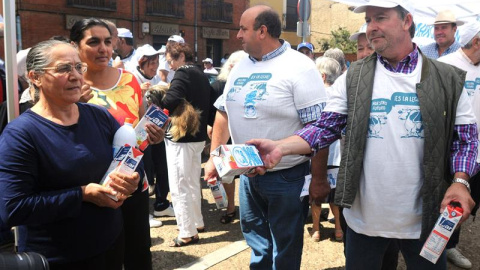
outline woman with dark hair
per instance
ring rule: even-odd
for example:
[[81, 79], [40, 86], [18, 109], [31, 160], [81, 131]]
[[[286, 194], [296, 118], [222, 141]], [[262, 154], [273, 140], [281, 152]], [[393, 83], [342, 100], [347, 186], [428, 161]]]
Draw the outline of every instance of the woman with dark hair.
[[201, 209], [201, 189], [200, 185], [201, 167], [201, 154], [207, 138], [206, 128], [211, 104], [210, 98], [212, 89], [207, 78], [201, 69], [193, 64], [193, 53], [189, 45], [185, 43], [176, 43], [167, 46], [166, 59], [175, 74], [169, 89], [162, 101], [163, 107], [173, 112], [181, 102], [185, 99], [196, 109], [201, 111], [199, 132], [195, 135], [188, 134], [177, 141], [170, 140], [167, 134], [165, 142], [166, 146], [169, 184], [172, 201], [179, 230], [179, 234], [170, 245], [175, 248], [195, 243], [199, 241], [198, 232], [204, 231], [204, 224]]
[[[102, 106], [112, 114], [121, 126], [126, 118], [132, 118], [134, 127], [144, 113], [145, 109], [142, 103], [142, 92], [136, 79], [132, 74], [124, 70], [107, 66], [112, 55], [112, 38], [109, 28], [104, 22], [94, 18], [79, 20], [73, 26], [70, 33], [70, 40], [75, 43], [79, 51], [80, 59], [88, 65], [89, 69], [83, 75], [85, 82], [91, 86], [91, 91], [85, 91], [81, 100]], [[125, 235], [125, 254], [124, 269], [152, 269], [152, 265], [150, 248], [151, 244], [149, 221], [148, 191], [143, 186], [149, 187], [140, 183], [138, 189], [133, 195], [122, 207]], [[163, 140], [163, 131], [154, 125], [147, 125], [148, 139], [151, 144], [158, 143]]]
[[[122, 269], [124, 242], [121, 211], [120, 207], [137, 188], [140, 178], [136, 172], [131, 176], [115, 173], [110, 175], [114, 182], [109, 187], [98, 185], [112, 161], [112, 139], [119, 125], [106, 109], [90, 104], [78, 103], [84, 82], [82, 75], [87, 71], [87, 65], [81, 62], [77, 51], [71, 44], [54, 40], [48, 40], [35, 45], [27, 54], [27, 72], [30, 83], [39, 97], [38, 102], [8, 125], [0, 138], [2, 157], [0, 161], [0, 219], [9, 226], [18, 226], [19, 251], [40, 253], [46, 257], [52, 269]], [[119, 202], [114, 201], [106, 195], [117, 195]]]

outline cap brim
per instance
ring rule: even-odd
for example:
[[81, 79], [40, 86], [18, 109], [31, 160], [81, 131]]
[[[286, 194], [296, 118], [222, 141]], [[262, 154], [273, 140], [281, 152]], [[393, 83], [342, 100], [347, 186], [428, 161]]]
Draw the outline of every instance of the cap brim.
[[357, 7], [352, 11], [355, 13], [361, 13], [365, 12], [367, 7], [371, 6], [373, 7], [390, 8], [396, 7], [399, 4], [394, 4], [382, 3], [380, 4], [369, 4], [361, 5]]
[[458, 26], [464, 25], [464, 22], [462, 21], [458, 21], [458, 20], [454, 22], [450, 21], [442, 21], [434, 22], [433, 24], [429, 24], [432, 25], [445, 24], [454, 23]]
[[359, 36], [363, 34], [367, 35], [365, 34], [367, 33], [362, 32], [358, 32], [353, 34], [348, 38], [352, 41], [357, 41]]

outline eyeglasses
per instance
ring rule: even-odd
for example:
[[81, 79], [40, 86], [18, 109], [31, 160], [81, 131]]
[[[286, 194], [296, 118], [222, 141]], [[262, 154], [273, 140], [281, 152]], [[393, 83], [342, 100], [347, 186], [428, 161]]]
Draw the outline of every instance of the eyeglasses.
[[87, 71], [87, 67], [88, 67], [86, 63], [77, 63], [73, 65], [71, 64], [59, 64], [54, 67], [43, 68], [43, 70], [55, 70], [56, 73], [62, 74], [71, 73], [73, 70], [74, 69], [80, 74], [82, 74]]

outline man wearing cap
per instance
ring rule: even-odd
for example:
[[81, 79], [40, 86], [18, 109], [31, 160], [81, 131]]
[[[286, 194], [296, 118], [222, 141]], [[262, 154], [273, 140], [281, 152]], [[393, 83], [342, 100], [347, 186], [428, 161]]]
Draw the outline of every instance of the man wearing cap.
[[[211, 147], [211, 154], [219, 146], [227, 143], [230, 135], [234, 144], [241, 144], [252, 138], [257, 137], [276, 139], [284, 137], [318, 118], [326, 101], [326, 93], [319, 73], [312, 61], [291, 48], [289, 43], [280, 39], [281, 29], [281, 21], [279, 16], [272, 8], [265, 5], [257, 5], [248, 9], [242, 14], [237, 38], [241, 41], [243, 49], [250, 56], [237, 63], [228, 78], [223, 95], [216, 102], [217, 111], [213, 128]], [[240, 176], [239, 194], [240, 202], [240, 215], [242, 231], [247, 243], [252, 249], [250, 263], [250, 269], [286, 269], [291, 270], [300, 269], [303, 244], [304, 226], [308, 211], [309, 200], [301, 195], [303, 186], [308, 182], [310, 171], [309, 159], [303, 156], [297, 155], [284, 158], [279, 166], [263, 175], [254, 177]], [[205, 180], [218, 177], [211, 157], [205, 166]], [[323, 183], [325, 188], [319, 191], [324, 198], [329, 193], [329, 185], [326, 179]]]
[[374, 50], [367, 39], [366, 34], [367, 24], [365, 23], [360, 27], [359, 31], [351, 35], [349, 39], [352, 41], [356, 41], [357, 43], [357, 60], [360, 60], [374, 53]]
[[412, 41], [415, 31], [413, 20], [414, 5], [408, 0], [373, 0], [355, 9], [356, 13], [365, 12], [367, 27], [366, 35], [376, 53], [352, 64], [348, 71], [336, 80], [321, 119], [283, 140], [275, 142], [263, 139], [252, 140], [247, 142], [256, 145], [264, 159], [265, 166], [269, 168], [278, 163], [282, 156], [290, 154], [317, 154], [326, 162], [328, 154], [328, 146], [340, 137], [341, 132], [346, 126], [346, 136], [335, 196], [335, 203], [344, 208], [344, 215], [348, 225], [346, 241], [346, 269], [380, 269], [386, 248], [392, 242], [397, 243], [403, 255], [408, 269], [446, 269], [446, 256], [443, 252], [435, 265], [419, 255], [420, 251], [441, 212], [450, 202], [457, 201], [462, 205], [464, 212], [461, 223], [468, 218], [474, 203], [469, 192], [469, 180], [475, 170], [478, 142], [476, 120], [467, 94], [463, 89], [465, 72], [449, 65], [432, 60], [424, 56]]
[[434, 24], [434, 34], [435, 42], [425, 46], [421, 47], [421, 51], [428, 57], [434, 59], [438, 59], [439, 57], [447, 55], [456, 51], [460, 48], [460, 44], [455, 40], [455, 34], [458, 26], [463, 25], [463, 22], [456, 19], [455, 15], [452, 11], [448, 10], [443, 10], [445, 11], [440, 11], [436, 17]]
[[115, 59], [113, 67], [115, 66], [115, 62], [121, 61], [124, 65], [124, 69], [130, 72], [134, 72], [138, 64], [138, 60], [135, 54], [136, 50], [134, 49], [133, 42], [133, 36], [130, 30], [125, 28], [118, 28], [118, 39], [116, 52], [119, 56]]
[[[480, 119], [480, 22], [472, 22], [462, 27], [460, 31], [460, 42], [461, 48], [453, 53], [438, 59], [440, 61], [457, 67], [467, 72], [464, 86], [464, 90], [468, 93], [477, 121]], [[460, 252], [456, 247], [459, 241], [460, 229], [459, 227], [452, 235], [446, 247], [447, 258], [457, 266], [468, 269], [472, 267], [472, 263], [464, 256]], [[472, 183], [472, 196], [478, 203], [478, 194], [474, 197], [474, 189]], [[478, 176], [478, 174], [470, 179], [470, 182], [476, 183]], [[477, 157], [477, 163], [480, 163], [480, 157]]]
[[[170, 67], [167, 61], [166, 62], [165, 54], [161, 52], [159, 63], [159, 66], [158, 73], [160, 77], [163, 82], [170, 83], [174, 76], [175, 72], [174, 70], [170, 69]], [[167, 46], [174, 43], [185, 43], [184, 38], [178, 35], [173, 35], [168, 38], [166, 46]]]
[[213, 60], [211, 58], [207, 58], [202, 61], [204, 66], [204, 73], [208, 74], [217, 75], [218, 75], [218, 71], [213, 67]]
[[297, 47], [297, 51], [302, 52], [300, 53], [304, 54], [310, 58], [310, 59], [315, 60], [314, 53], [314, 48], [313, 44], [312, 44], [308, 42], [302, 42], [304, 43], [300, 43]]

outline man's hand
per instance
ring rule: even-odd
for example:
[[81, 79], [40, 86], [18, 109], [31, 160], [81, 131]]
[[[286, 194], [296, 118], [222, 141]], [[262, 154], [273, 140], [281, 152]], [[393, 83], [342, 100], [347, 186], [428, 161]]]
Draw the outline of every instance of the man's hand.
[[217, 178], [218, 180], [218, 173], [213, 162], [213, 157], [210, 157], [208, 161], [205, 163], [204, 168], [204, 180], [207, 181], [211, 179]]
[[460, 183], [452, 183], [450, 187], [448, 188], [442, 201], [441, 206], [440, 213], [442, 213], [447, 205], [454, 201], [456, 201], [460, 203], [463, 210], [463, 214], [462, 218], [459, 223], [460, 224], [467, 220], [475, 204], [466, 186]]
[[92, 91], [89, 84], [84, 84], [81, 89], [81, 93], [80, 100], [78, 101], [85, 103], [89, 101], [94, 95], [93, 96]]
[[271, 169], [275, 167], [279, 163], [283, 156], [283, 154], [278, 142], [279, 141], [274, 141], [267, 139], [253, 139], [246, 142], [246, 144], [254, 145], [258, 150], [263, 162], [266, 169]]
[[312, 174], [312, 178], [309, 189], [309, 202], [310, 204], [314, 204], [318, 206], [322, 205], [321, 204], [326, 202], [326, 199], [330, 192], [330, 185], [326, 177], [314, 177]]

